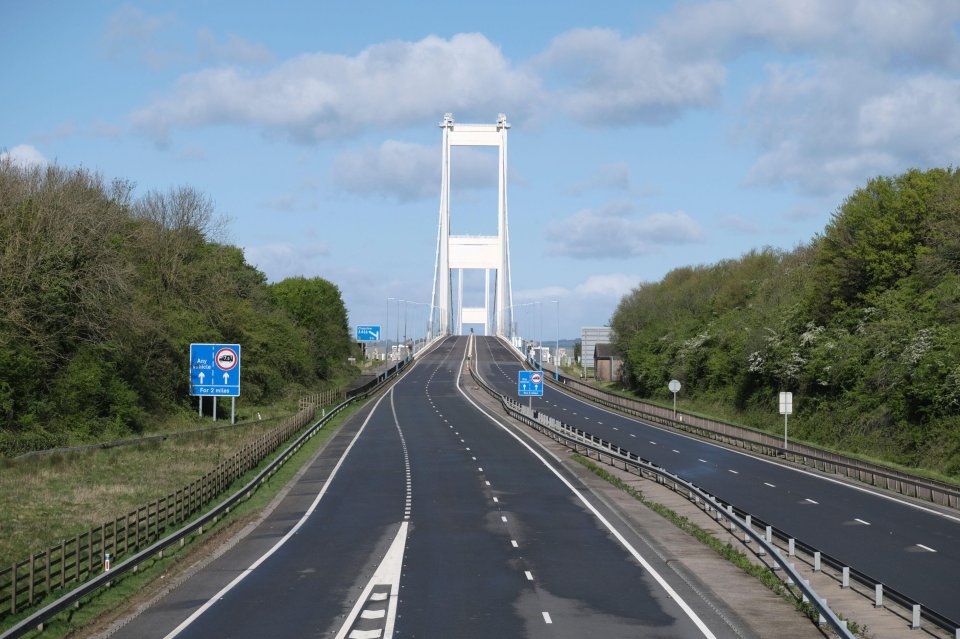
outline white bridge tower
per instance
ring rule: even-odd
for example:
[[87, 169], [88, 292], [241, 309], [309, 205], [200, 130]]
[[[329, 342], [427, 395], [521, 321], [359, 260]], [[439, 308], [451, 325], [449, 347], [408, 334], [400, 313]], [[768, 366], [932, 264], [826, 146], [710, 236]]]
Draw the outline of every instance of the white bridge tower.
[[[507, 134], [510, 127], [504, 114], [499, 115], [497, 123], [493, 125], [473, 124], [454, 124], [453, 114], [447, 113], [439, 125], [443, 130], [441, 188], [436, 263], [431, 304], [439, 310], [439, 326], [430, 328], [430, 334], [462, 333], [464, 324], [483, 324], [486, 334], [509, 335], [512, 324], [512, 296], [510, 272], [509, 233], [507, 206]], [[450, 236], [450, 180], [451, 150], [452, 146], [496, 146], [499, 152], [498, 175], [498, 234], [494, 236]], [[463, 269], [480, 269], [485, 271], [484, 305], [477, 307], [464, 307], [463, 302]], [[457, 294], [454, 299], [452, 272], [457, 269]], [[495, 279], [495, 294], [491, 301], [490, 288], [491, 271]]]

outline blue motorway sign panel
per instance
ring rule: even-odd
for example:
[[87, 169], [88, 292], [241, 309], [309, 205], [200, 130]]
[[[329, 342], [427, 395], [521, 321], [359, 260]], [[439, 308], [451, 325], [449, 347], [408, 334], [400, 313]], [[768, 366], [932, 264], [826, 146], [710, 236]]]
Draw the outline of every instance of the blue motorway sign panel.
[[356, 329], [357, 341], [381, 341], [381, 325], [374, 325], [362, 326], [358, 325]]
[[191, 382], [191, 396], [240, 396], [240, 344], [190, 344]]
[[530, 371], [520, 370], [518, 380], [518, 395], [522, 397], [529, 396], [543, 396], [543, 376], [542, 371]]

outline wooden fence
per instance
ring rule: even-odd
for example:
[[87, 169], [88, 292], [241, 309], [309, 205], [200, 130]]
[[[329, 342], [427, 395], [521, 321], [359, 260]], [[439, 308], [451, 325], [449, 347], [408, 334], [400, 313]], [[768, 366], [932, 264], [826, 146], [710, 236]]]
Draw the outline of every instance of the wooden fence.
[[79, 584], [103, 571], [105, 556], [109, 554], [113, 562], [120, 561], [160, 538], [165, 532], [190, 520], [221, 494], [237, 479], [258, 465], [301, 428], [311, 422], [321, 401], [340, 396], [341, 390], [302, 396], [298, 413], [255, 440], [204, 476], [175, 492], [89, 530], [0, 570], [0, 619], [34, 605], [52, 592]]
[[318, 406], [325, 406], [338, 404], [346, 399], [346, 394], [344, 390], [340, 389], [332, 389], [316, 393], [301, 393], [299, 400], [299, 408], [302, 409], [309, 405]]

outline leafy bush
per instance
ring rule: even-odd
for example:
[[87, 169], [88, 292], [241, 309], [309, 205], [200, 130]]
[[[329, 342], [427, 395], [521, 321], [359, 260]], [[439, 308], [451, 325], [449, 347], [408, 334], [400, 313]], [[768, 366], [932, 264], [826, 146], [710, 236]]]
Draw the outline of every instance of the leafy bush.
[[778, 390], [793, 391], [796, 411], [791, 428], [796, 435], [820, 443], [954, 474], [960, 473], [960, 297], [960, 174], [952, 169], [912, 170], [894, 178], [876, 178], [850, 196], [834, 215], [823, 234], [789, 252], [765, 248], [718, 264], [674, 269], [658, 283], [643, 283], [622, 299], [611, 321], [626, 360], [625, 379], [640, 395], [668, 399], [667, 380], [679, 378], [688, 397], [731, 404], [748, 416], [761, 409], [775, 415]]

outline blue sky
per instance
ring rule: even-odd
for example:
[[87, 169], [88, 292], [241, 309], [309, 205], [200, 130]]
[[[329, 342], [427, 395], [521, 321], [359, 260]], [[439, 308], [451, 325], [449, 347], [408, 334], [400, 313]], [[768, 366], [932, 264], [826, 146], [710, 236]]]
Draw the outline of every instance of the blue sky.
[[[341, 287], [353, 324], [386, 324], [388, 298], [430, 301], [439, 199], [440, 119], [450, 111], [458, 122], [494, 123], [501, 112], [511, 121], [509, 207], [515, 303], [536, 302], [517, 313], [525, 331], [555, 338], [559, 305], [561, 339], [577, 336], [582, 325], [605, 325], [623, 294], [682, 265], [709, 263], [764, 246], [791, 248], [820, 232], [848, 193], [873, 176], [954, 164], [960, 148], [960, 4], [952, 0], [718, 0], [702, 2], [399, 3], [395, 2], [0, 2], [0, 51], [3, 55], [0, 152], [15, 162], [56, 162], [136, 181], [138, 194], [187, 184], [210, 196], [229, 221], [226, 237], [274, 282], [292, 275], [323, 276]], [[496, 171], [492, 153], [454, 151], [453, 232], [495, 233]], [[409, 331], [423, 322], [425, 305], [406, 304]]]

